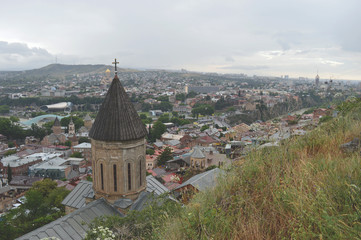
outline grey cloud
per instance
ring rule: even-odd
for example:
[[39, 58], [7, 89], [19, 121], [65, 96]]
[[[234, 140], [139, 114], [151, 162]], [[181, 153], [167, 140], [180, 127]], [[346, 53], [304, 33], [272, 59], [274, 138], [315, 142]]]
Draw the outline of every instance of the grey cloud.
[[233, 57], [229, 56], [227, 56], [226, 58], [225, 56], [225, 61], [228, 62], [235, 62], [235, 59]]
[[1, 70], [21, 70], [42, 67], [49, 64], [54, 62], [54, 56], [45, 49], [41, 48], [31, 48], [26, 44], [17, 42], [11, 43], [4, 41], [0, 41], [0, 62]]
[[11, 43], [4, 41], [0, 41], [0, 54], [17, 54], [23, 56], [30, 56], [35, 55], [47, 57], [51, 57], [51, 55], [47, 50], [40, 48], [32, 48], [28, 47], [28, 45], [24, 43], [20, 43], [16, 42], [15, 43]]
[[[358, 12], [361, 7], [361, 0], [338, 1], [320, 0], [315, 1], [311, 0], [296, 1], [278, 0], [241, 1], [237, 0], [216, 1], [198, 0], [170, 1], [164, 0], [114, 1], [108, 0], [100, 1], [72, 0], [54, 1], [32, 1], [21, 0], [17, 1], [3, 1], [0, 10], [0, 18], [1, 40], [8, 42], [0, 42], [0, 68], [23, 68], [36, 67], [54, 62], [54, 54], [58, 55], [58, 62], [66, 64], [88, 64], [102, 63], [109, 64], [116, 56], [124, 67], [147, 68], [162, 66], [173, 69], [187, 68], [197, 71], [212, 71], [235, 72], [240, 69], [279, 75], [292, 74], [313, 75], [319, 58], [328, 59], [345, 64], [331, 68], [330, 63], [321, 65], [328, 71], [347, 75], [357, 79], [361, 74], [361, 32], [355, 25], [361, 21], [361, 16]], [[38, 43], [38, 48], [30, 48], [25, 43]], [[17, 43], [10, 43], [13, 39], [19, 39]], [[231, 65], [223, 68], [217, 68], [225, 65]], [[322, 47], [325, 51], [317, 51]]]

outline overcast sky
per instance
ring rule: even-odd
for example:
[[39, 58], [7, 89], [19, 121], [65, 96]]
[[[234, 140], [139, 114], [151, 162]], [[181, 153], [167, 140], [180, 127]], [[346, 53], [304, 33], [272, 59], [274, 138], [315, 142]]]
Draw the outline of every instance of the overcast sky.
[[0, 70], [10, 70], [38, 68], [56, 62], [66, 64], [110, 64], [116, 56], [122, 67], [138, 68], [181, 69], [200, 71], [230, 73], [240, 73], [277, 76], [286, 75], [293, 77], [301, 76], [314, 78], [318, 69], [321, 79], [361, 79], [361, 0], [236, 0], [232, 1], [192, 0], [187, 1], [177, 0], [109, 1], [79, 0], [43, 1], [25, 0], [10, 1], [0, 0]]

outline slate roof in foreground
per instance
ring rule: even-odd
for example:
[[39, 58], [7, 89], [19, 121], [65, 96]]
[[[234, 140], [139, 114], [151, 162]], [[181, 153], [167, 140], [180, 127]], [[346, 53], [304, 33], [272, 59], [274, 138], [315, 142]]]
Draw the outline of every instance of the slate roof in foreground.
[[151, 175], [148, 175], [146, 178], [146, 184], [147, 182], [146, 191], [149, 192], [153, 192], [158, 196], [164, 193], [169, 192], [168, 188], [167, 188], [157, 180]]
[[43, 238], [54, 237], [65, 240], [77, 240], [84, 239], [87, 231], [89, 230], [88, 225], [90, 223], [97, 217], [103, 216], [116, 215], [125, 216], [108, 204], [103, 198], [102, 198], [88, 204], [84, 207], [77, 210], [63, 217], [58, 219], [35, 230], [16, 239], [19, 240], [38, 240]]
[[92, 182], [91, 182], [83, 180], [79, 182], [79, 183], [65, 198], [62, 202], [63, 205], [71, 207], [78, 209], [86, 205], [84, 196], [86, 196], [91, 192], [93, 191], [92, 186]]
[[[91, 182], [83, 180], [79, 182], [79, 183], [67, 196], [62, 202], [63, 205], [78, 209], [86, 205], [85, 201], [85, 197], [87, 197], [90, 193], [90, 196], [93, 196], [94, 194], [92, 187], [92, 182]], [[153, 193], [157, 196], [170, 191], [166, 188], [166, 187], [153, 177], [153, 176], [150, 175], [146, 177], [146, 191], [152, 193]], [[126, 202], [130, 199], [118, 199], [120, 200], [116, 201], [115, 205], [119, 207], [125, 208], [132, 204], [133, 202], [132, 200], [131, 203]], [[120, 204], [119, 206], [116, 204]], [[123, 206], [128, 205], [125, 207]]]
[[210, 170], [196, 175], [192, 177], [188, 180], [173, 190], [179, 189], [185, 186], [190, 185], [191, 185], [200, 191], [203, 191], [207, 189], [208, 188], [214, 187], [216, 184], [216, 180], [222, 171], [221, 169], [217, 168]]
[[139, 139], [145, 137], [147, 133], [146, 129], [123, 87], [120, 82], [119, 78], [115, 75], [110, 87], [89, 133], [89, 137], [96, 140], [105, 141], [123, 141]]

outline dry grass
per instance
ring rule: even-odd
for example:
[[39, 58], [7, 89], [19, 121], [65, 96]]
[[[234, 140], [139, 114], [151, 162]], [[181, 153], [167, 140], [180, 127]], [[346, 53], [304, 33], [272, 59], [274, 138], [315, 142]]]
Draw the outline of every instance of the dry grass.
[[361, 159], [358, 153], [346, 155], [339, 149], [339, 145], [353, 139], [361, 133], [361, 109], [357, 106], [347, 116], [338, 118], [324, 124], [305, 136], [292, 139], [279, 148], [270, 148], [252, 152], [245, 160], [241, 166], [236, 166], [226, 172], [228, 173], [219, 179], [219, 184], [212, 190], [197, 194], [191, 202], [178, 217], [168, 219], [166, 225], [159, 230], [161, 239], [361, 239]]

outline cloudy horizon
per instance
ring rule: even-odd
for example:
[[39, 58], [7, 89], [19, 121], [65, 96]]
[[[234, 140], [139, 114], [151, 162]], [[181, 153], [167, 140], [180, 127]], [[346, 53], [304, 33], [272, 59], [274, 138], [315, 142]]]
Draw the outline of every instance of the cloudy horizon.
[[303, 77], [314, 78], [318, 71], [321, 78], [361, 80], [361, 31], [357, 26], [361, 21], [361, 17], [357, 12], [361, 6], [361, 2], [354, 0], [335, 1], [317, 0], [290, 1], [286, 0], [235, 1], [230, 0], [220, 1], [168, 1], [164, 0], [146, 1], [68, 1], [20, 1], [1, 2], [0, 15], [0, 70], [22, 70], [38, 68], [57, 62], [63, 64], [109, 64], [116, 57], [122, 67], [150, 69], [184, 69], [201, 72], [238, 73], [274, 76], [288, 75], [293, 78]]

